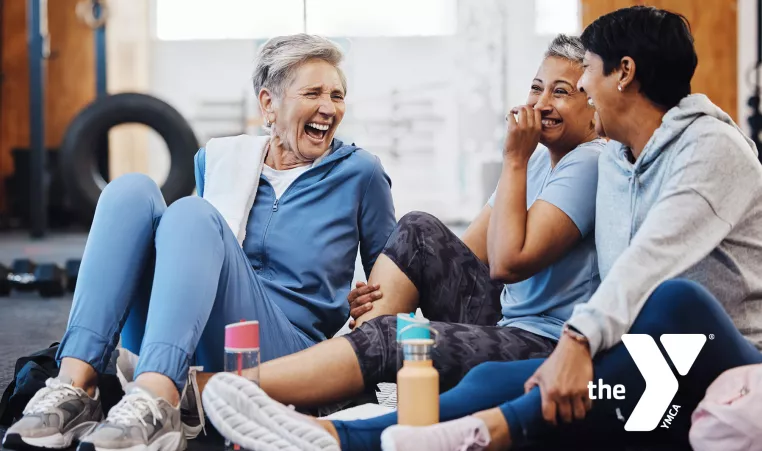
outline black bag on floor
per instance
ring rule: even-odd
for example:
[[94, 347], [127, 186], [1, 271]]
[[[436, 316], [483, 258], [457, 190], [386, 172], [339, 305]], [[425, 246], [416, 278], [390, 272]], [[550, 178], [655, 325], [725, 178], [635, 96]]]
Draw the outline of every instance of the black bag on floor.
[[[17, 360], [14, 371], [14, 378], [4, 392], [0, 404], [0, 425], [8, 426], [23, 416], [23, 410], [37, 391], [45, 387], [46, 379], [57, 377], [59, 369], [55, 357], [58, 350], [58, 343], [54, 343], [48, 348], [37, 352], [28, 356], [22, 357]], [[106, 374], [100, 375], [98, 384], [103, 408], [105, 415], [124, 395], [121, 385], [115, 373], [107, 370]], [[111, 362], [115, 362], [117, 354], [116, 350]], [[116, 367], [112, 364], [109, 369]]]

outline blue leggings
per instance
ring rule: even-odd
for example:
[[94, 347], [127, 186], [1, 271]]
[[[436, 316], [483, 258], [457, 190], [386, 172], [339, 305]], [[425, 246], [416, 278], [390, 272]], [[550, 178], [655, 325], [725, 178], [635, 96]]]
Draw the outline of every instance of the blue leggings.
[[167, 207], [157, 185], [148, 176], [130, 173], [108, 184], [100, 197], [84, 253], [67, 329], [60, 346], [57, 358], [71, 357], [90, 363], [99, 373], [104, 371], [121, 334], [123, 347], [140, 355], [135, 376], [149, 371], [167, 375], [182, 390], [192, 358], [207, 371], [224, 371], [224, 325], [244, 320], [260, 320], [260, 339], [263, 361], [300, 351], [315, 343], [291, 324], [281, 309], [270, 300], [248, 258], [219, 212], [205, 200], [195, 196], [181, 199]]
[[[626, 388], [625, 400], [596, 400], [585, 420], [555, 428], [543, 420], [540, 393], [538, 387], [524, 395], [523, 385], [545, 359], [510, 362], [488, 362], [475, 367], [457, 386], [440, 396], [440, 421], [449, 421], [498, 406], [507, 421], [514, 446], [538, 444], [551, 445], [611, 442], [670, 444], [678, 447], [687, 445], [691, 414], [703, 396], [710, 383], [724, 371], [733, 367], [762, 362], [762, 354], [740, 334], [717, 300], [698, 283], [682, 280], [664, 282], [650, 297], [631, 328], [630, 333], [651, 335], [657, 341], [662, 334], [711, 334], [715, 337], [707, 341], [689, 373], [683, 378], [673, 371], [679, 382], [679, 390], [671, 404], [681, 406], [669, 429], [658, 427], [652, 432], [624, 432], [624, 423], [645, 389], [645, 382], [625, 347], [620, 344], [594, 358], [594, 378], [612, 386], [622, 384]], [[381, 432], [398, 421], [395, 413], [371, 419], [356, 421], [334, 421], [343, 450], [379, 450]]]

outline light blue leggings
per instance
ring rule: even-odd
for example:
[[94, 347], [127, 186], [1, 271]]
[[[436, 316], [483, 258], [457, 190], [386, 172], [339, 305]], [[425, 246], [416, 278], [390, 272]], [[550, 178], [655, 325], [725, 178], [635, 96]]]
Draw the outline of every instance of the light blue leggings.
[[122, 346], [140, 356], [135, 376], [148, 372], [160, 373], [172, 379], [180, 391], [184, 387], [192, 358], [207, 371], [218, 372], [224, 370], [224, 325], [244, 320], [260, 320], [260, 342], [263, 361], [294, 353], [315, 343], [292, 325], [279, 307], [269, 300], [259, 278], [230, 228], [216, 209], [205, 200], [198, 197], [185, 197], [167, 207], [158, 187], [148, 176], [130, 173], [108, 184], [100, 198], [84, 252], [67, 329], [60, 346], [57, 358], [71, 357], [90, 363], [99, 374], [104, 371], [121, 334]]
[[[652, 335], [658, 344], [661, 334], [700, 334], [711, 335], [688, 374], [683, 377], [678, 375], [679, 389], [671, 404], [682, 406], [668, 428], [659, 427], [649, 432], [625, 432], [624, 422], [645, 390], [645, 381], [622, 343], [594, 358], [594, 378], [612, 386], [622, 384], [626, 388], [625, 400], [593, 400], [593, 407], [584, 420], [554, 428], [542, 418], [541, 393], [537, 387], [525, 395], [523, 385], [544, 360], [540, 359], [509, 362], [487, 362], [473, 368], [457, 386], [440, 396], [440, 421], [448, 421], [498, 406], [509, 426], [514, 446], [540, 444], [552, 447], [544, 449], [619, 449], [625, 444], [668, 445], [670, 450], [687, 448], [691, 414], [711, 382], [727, 369], [749, 364], [762, 363], [762, 354], [741, 335], [717, 300], [699, 284], [684, 280], [672, 280], [664, 283], [655, 290], [633, 324], [630, 333]], [[397, 422], [396, 413], [370, 419], [357, 421], [334, 421], [343, 450], [363, 451], [380, 449], [380, 437], [383, 430]]]

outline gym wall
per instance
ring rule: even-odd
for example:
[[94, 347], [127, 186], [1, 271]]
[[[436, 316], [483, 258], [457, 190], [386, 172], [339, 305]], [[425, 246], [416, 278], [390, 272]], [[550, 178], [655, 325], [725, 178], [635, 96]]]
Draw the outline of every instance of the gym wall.
[[[95, 48], [93, 31], [78, 19], [74, 13], [78, 0], [48, 0], [48, 26], [51, 39], [51, 56], [47, 63], [45, 132], [47, 148], [58, 148], [68, 124], [78, 111], [95, 98]], [[5, 193], [4, 179], [13, 173], [12, 148], [28, 148], [30, 144], [29, 93], [30, 86], [27, 41], [26, 0], [6, 0], [2, 2], [2, 85], [0, 89], [0, 212], [5, 212], [9, 193]]]
[[684, 15], [690, 22], [699, 62], [692, 84], [693, 92], [706, 94], [713, 102], [733, 117], [739, 123], [738, 110], [738, 0], [581, 0], [583, 27], [587, 25], [600, 16], [620, 8], [643, 4], [673, 11]]

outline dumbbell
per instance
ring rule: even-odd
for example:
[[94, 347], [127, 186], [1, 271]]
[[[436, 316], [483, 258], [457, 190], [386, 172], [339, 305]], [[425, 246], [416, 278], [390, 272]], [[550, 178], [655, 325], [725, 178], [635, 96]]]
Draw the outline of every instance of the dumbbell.
[[36, 287], [40, 295], [45, 298], [54, 297], [60, 297], [65, 294], [67, 285], [67, 280], [65, 271], [59, 266], [53, 263], [39, 264], [34, 272]]
[[11, 287], [19, 291], [32, 291], [37, 290], [42, 297], [59, 297], [64, 295], [67, 286], [66, 273], [62, 268], [53, 263], [37, 264], [29, 259], [18, 259], [13, 262], [9, 278]]
[[65, 265], [65, 269], [67, 278], [67, 288], [70, 292], [74, 292], [76, 286], [81, 260], [72, 259], [67, 261]]
[[9, 276], [11, 272], [7, 266], [0, 264], [0, 296], [4, 297], [9, 296], [11, 289], [11, 281], [9, 280]]
[[13, 288], [19, 291], [32, 291], [36, 289], [35, 283], [36, 279], [34, 274], [36, 269], [36, 265], [31, 259], [17, 259], [12, 262], [11, 269], [11, 273], [8, 277]]

